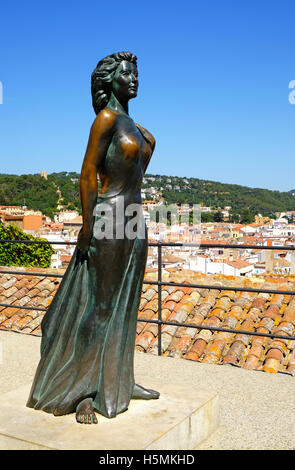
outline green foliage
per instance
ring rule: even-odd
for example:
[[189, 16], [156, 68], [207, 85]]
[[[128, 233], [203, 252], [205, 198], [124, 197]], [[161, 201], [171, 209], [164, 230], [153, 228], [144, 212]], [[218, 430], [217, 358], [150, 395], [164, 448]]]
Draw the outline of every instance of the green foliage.
[[[50, 244], [34, 244], [12, 243], [0, 243], [0, 265], [5, 266], [10, 266], [14, 265], [21, 266], [25, 266], [44, 267], [42, 268], [50, 267], [51, 257], [54, 251]], [[31, 235], [25, 233], [19, 228], [13, 225], [5, 226], [0, 220], [0, 239], [9, 240], [27, 240], [46, 241], [42, 238], [36, 238]]]
[[61, 195], [62, 199], [60, 202], [66, 209], [74, 210], [78, 210], [81, 215], [80, 189], [79, 185], [80, 175], [74, 172], [61, 172], [59, 173], [53, 173], [48, 176], [48, 181], [54, 185], [60, 190]]
[[0, 174], [0, 205], [13, 205], [24, 206], [24, 202], [29, 209], [39, 210], [46, 215], [52, 218], [58, 202], [58, 195], [55, 186], [49, 181], [39, 175], [20, 175], [22, 176]]
[[52, 219], [57, 211], [57, 207], [59, 203], [63, 204], [65, 209], [77, 209], [81, 215], [81, 209], [79, 183], [80, 174], [73, 172], [63, 172], [49, 174], [47, 180], [38, 174], [20, 175], [12, 175], [0, 174], [0, 205], [14, 205], [23, 206], [24, 204], [30, 209], [39, 210]]
[[220, 210], [216, 212], [215, 212], [213, 216], [214, 223], [215, 222], [223, 222], [223, 215], [221, 211]]
[[240, 212], [240, 223], [245, 224], [249, 224], [254, 222], [255, 221], [255, 217], [254, 216], [249, 209], [245, 209]]
[[201, 222], [204, 223], [214, 222], [214, 217], [213, 213], [206, 212], [202, 212], [204, 213], [201, 213]]

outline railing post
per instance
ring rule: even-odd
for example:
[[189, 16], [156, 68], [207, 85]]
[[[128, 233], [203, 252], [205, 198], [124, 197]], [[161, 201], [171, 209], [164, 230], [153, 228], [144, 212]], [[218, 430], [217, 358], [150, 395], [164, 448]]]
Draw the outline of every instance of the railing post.
[[161, 293], [162, 288], [161, 284], [162, 280], [162, 247], [160, 242], [159, 241], [158, 248], [158, 355], [161, 356], [161, 337], [162, 317], [162, 291]]

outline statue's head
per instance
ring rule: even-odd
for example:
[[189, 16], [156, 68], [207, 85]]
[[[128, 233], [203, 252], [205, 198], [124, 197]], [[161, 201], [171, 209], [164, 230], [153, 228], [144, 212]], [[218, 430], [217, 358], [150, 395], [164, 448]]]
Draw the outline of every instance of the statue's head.
[[92, 102], [95, 113], [98, 114], [107, 104], [110, 98], [112, 91], [119, 100], [127, 101], [132, 98], [136, 97], [138, 84], [137, 73], [137, 57], [130, 52], [118, 52], [110, 55], [99, 61], [91, 76], [91, 84]]

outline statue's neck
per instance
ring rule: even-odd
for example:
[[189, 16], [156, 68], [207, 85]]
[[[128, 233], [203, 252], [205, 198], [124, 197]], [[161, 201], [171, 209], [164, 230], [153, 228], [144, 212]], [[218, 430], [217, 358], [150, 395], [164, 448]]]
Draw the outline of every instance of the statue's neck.
[[116, 97], [112, 91], [111, 96], [108, 102], [107, 107], [115, 111], [116, 112], [125, 114], [129, 115], [128, 106], [128, 101], [125, 102], [127, 103], [120, 102]]

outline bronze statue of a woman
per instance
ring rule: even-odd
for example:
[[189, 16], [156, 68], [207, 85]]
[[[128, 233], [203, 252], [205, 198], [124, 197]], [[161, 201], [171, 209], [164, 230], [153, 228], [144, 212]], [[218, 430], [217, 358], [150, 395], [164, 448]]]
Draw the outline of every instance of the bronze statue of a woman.
[[[147, 232], [142, 214], [139, 222], [144, 226], [144, 235], [129, 237], [124, 229], [131, 219], [129, 208], [140, 204], [142, 178], [155, 148], [155, 140], [150, 133], [132, 120], [128, 113], [128, 101], [137, 96], [138, 77], [136, 56], [129, 52], [119, 52], [106, 57], [100, 61], [92, 74], [91, 85], [93, 107], [97, 115], [91, 128], [88, 144], [81, 171], [80, 188], [82, 206], [83, 224], [74, 254], [57, 292], [42, 322], [41, 357], [26, 406], [58, 415], [76, 412], [76, 420], [81, 423], [97, 423], [95, 410], [110, 419], [127, 409], [131, 399], [154, 399], [159, 397], [159, 393], [135, 384], [133, 364], [137, 316], [147, 253]], [[115, 230], [112, 237], [102, 237], [102, 219], [113, 222]], [[101, 189], [98, 194], [97, 173], [101, 181]]]

